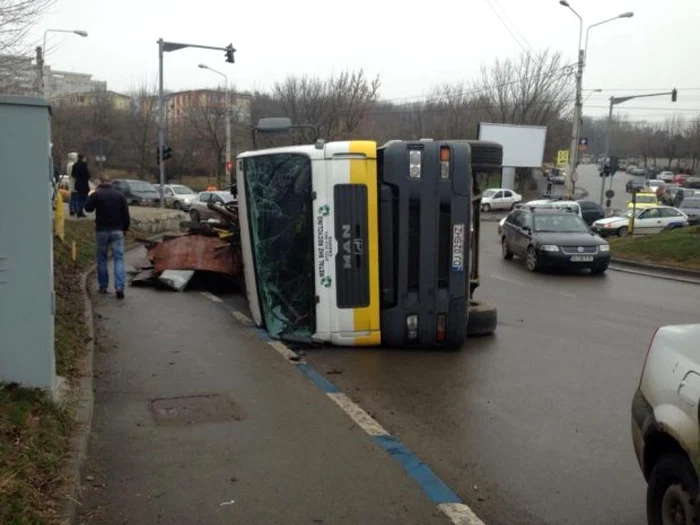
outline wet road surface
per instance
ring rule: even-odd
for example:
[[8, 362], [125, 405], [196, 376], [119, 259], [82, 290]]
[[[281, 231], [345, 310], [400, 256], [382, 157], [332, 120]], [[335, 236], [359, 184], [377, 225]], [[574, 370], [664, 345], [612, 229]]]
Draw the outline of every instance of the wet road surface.
[[489, 525], [591, 525], [636, 525], [645, 523], [645, 484], [634, 457], [630, 435], [630, 401], [635, 389], [649, 340], [658, 325], [676, 322], [697, 322], [698, 286], [610, 271], [603, 276], [530, 274], [519, 259], [502, 260], [494, 222], [484, 224], [481, 286], [477, 291], [478, 298], [499, 306], [499, 324], [496, 337], [473, 339], [459, 352], [402, 351], [389, 349], [347, 350], [332, 348], [308, 352], [306, 358], [403, 441], [464, 499]]

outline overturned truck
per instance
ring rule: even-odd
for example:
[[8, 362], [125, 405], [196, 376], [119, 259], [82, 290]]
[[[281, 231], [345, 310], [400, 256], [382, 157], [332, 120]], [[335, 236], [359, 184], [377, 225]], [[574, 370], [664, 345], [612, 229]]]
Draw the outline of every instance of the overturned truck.
[[[349, 346], [384, 345], [404, 347], [460, 347], [468, 335], [492, 334], [496, 327], [496, 309], [472, 298], [479, 283], [480, 192], [476, 174], [501, 171], [502, 149], [499, 144], [481, 141], [423, 139], [419, 141], [392, 140], [381, 146], [371, 141], [322, 142], [306, 145], [259, 149], [241, 154], [237, 160], [237, 185], [241, 245], [247, 297], [254, 321], [274, 338], [298, 342], [317, 342]], [[253, 133], [294, 130], [288, 119], [262, 119]]]

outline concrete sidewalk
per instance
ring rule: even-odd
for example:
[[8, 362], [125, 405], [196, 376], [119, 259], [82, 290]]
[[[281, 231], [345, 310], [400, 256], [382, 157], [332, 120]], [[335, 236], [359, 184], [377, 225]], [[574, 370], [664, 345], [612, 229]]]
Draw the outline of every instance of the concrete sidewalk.
[[[96, 405], [82, 503], [81, 524], [193, 525], [238, 524], [417, 524], [448, 523], [447, 519], [399, 466], [307, 379], [250, 330], [237, 323], [225, 307], [213, 303], [197, 292], [180, 293], [129, 287], [125, 301], [119, 301], [112, 295], [95, 297], [99, 350], [95, 357]], [[131, 252], [131, 263], [139, 253]]]

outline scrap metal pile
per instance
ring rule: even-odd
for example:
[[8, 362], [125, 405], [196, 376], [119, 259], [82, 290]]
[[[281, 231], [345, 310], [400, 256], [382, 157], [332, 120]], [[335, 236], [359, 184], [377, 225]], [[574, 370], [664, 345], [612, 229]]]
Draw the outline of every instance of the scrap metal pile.
[[181, 292], [196, 274], [206, 272], [233, 279], [240, 277], [242, 273], [242, 259], [240, 245], [240, 234], [237, 201], [222, 204], [209, 202], [207, 206], [217, 217], [206, 222], [185, 222], [180, 224], [188, 231], [180, 233], [168, 234], [156, 239], [139, 239], [146, 247], [149, 264], [140, 268], [132, 279], [132, 285], [155, 285], [160, 283]]

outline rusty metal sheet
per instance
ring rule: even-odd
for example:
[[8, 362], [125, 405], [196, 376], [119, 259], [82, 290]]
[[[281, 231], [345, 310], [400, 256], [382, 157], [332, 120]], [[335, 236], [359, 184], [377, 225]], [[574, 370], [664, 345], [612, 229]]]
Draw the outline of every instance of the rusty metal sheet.
[[155, 272], [160, 273], [166, 270], [195, 270], [216, 272], [236, 277], [240, 275], [241, 269], [241, 254], [232, 249], [229, 243], [219, 238], [199, 235], [187, 235], [162, 242], [148, 249], [148, 257], [153, 263]]

